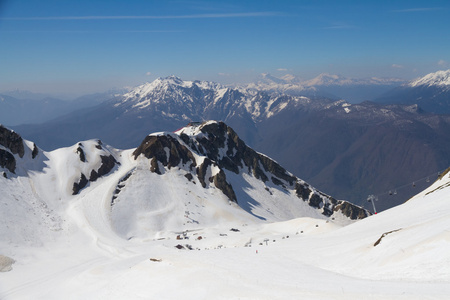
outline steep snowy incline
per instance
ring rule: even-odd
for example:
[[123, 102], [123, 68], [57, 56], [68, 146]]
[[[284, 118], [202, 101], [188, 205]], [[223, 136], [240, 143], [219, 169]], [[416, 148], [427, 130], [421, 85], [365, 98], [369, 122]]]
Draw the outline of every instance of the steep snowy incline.
[[[107, 239], [152, 238], [164, 232], [182, 231], [214, 226], [219, 224], [272, 222], [300, 217], [328, 219], [342, 225], [367, 216], [369, 212], [347, 202], [335, 199], [318, 191], [303, 181], [294, 176], [268, 157], [258, 153], [247, 146], [232, 129], [223, 123], [211, 121], [201, 125], [189, 126], [176, 133], [158, 133], [147, 136], [138, 148], [124, 151], [115, 149], [97, 140], [82, 141], [72, 146], [48, 152], [41, 151], [32, 143], [22, 140], [20, 136], [4, 127], [2, 142], [2, 204], [10, 208], [2, 211], [4, 243], [20, 243], [19, 235], [33, 237], [32, 243], [44, 243], [47, 236], [52, 240], [58, 235], [55, 231], [65, 231], [78, 225], [95, 239], [107, 243]], [[13, 228], [18, 216], [14, 211], [27, 217], [28, 223]]]
[[[351, 276], [368, 279], [429, 281], [450, 282], [450, 217], [450, 167], [434, 184], [405, 203], [330, 233], [326, 233], [318, 239], [309, 240], [306, 247], [299, 244], [295, 251], [302, 252], [302, 260], [325, 269]], [[293, 245], [283, 250], [294, 258]], [[332, 248], [333, 252], [328, 251]]]
[[146, 83], [133, 89], [116, 102], [114, 106], [128, 114], [141, 112], [158, 113], [167, 118], [190, 121], [213, 119], [227, 121], [233, 118], [237, 114], [248, 114], [253, 121], [267, 118], [287, 108], [293, 108], [300, 105], [307, 106], [311, 103], [308, 97], [280, 95], [268, 93], [264, 91], [255, 91], [250, 88], [232, 88], [223, 86], [217, 83], [205, 81], [185, 81], [175, 76], [170, 76], [166, 78], [159, 78], [152, 82]]
[[[269, 158], [250, 149], [223, 123], [207, 122], [201, 125], [187, 127], [176, 133], [158, 133], [147, 136], [138, 148], [122, 151], [103, 145], [97, 140], [84, 141], [69, 147], [50, 152], [39, 152], [40, 163], [33, 162], [31, 146], [20, 158], [20, 142], [18, 148], [2, 141], [2, 148], [16, 159], [16, 168], [27, 165], [40, 166], [27, 173], [16, 174], [2, 167], [7, 177], [0, 176], [0, 268], [10, 272], [0, 273], [0, 299], [97, 299], [152, 298], [221, 299], [225, 298], [280, 299], [294, 298], [305, 299], [447, 299], [450, 292], [450, 238], [450, 180], [448, 171], [427, 190], [402, 205], [343, 227], [337, 222], [349, 212], [357, 215], [365, 211], [328, 197], [295, 177]], [[81, 179], [82, 173], [88, 182], [74, 194], [73, 186]], [[112, 157], [114, 164], [104, 163], [101, 157]], [[324, 208], [327, 204], [333, 215], [326, 217]], [[34, 145], [24, 140], [22, 145]], [[292, 219], [295, 214], [304, 217]]]
[[[294, 176], [273, 160], [266, 156], [255, 151], [246, 145], [231, 128], [222, 122], [210, 121], [197, 126], [185, 128], [177, 132], [183, 141], [198, 153], [206, 156], [212, 161], [216, 163], [221, 170], [225, 171], [226, 178], [237, 178], [232, 180], [236, 183], [231, 185], [244, 199], [237, 198], [237, 203], [251, 213], [254, 207], [265, 211], [263, 218], [270, 215], [275, 215], [271, 209], [277, 210], [276, 206], [285, 208], [285, 212], [277, 216], [286, 219], [302, 216], [327, 217], [336, 217], [341, 214], [345, 215], [344, 219], [349, 219], [353, 220], [363, 218], [369, 215], [367, 211], [345, 201], [338, 200], [318, 191], [302, 180]], [[264, 208], [265, 204], [269, 206]]]
[[149, 135], [133, 153], [135, 167], [119, 180], [111, 198], [111, 218], [114, 229], [125, 239], [153, 237], [169, 232], [191, 230], [224, 224], [257, 223], [264, 221], [272, 222], [300, 217], [309, 217], [329, 220], [343, 225], [368, 216], [368, 211], [347, 202], [335, 199], [318, 191], [303, 181], [292, 175], [271, 159], [254, 151], [245, 145], [231, 128], [220, 122], [210, 121], [202, 124], [186, 127], [175, 133], [158, 133]]
[[450, 87], [450, 70], [446, 70], [444, 71], [436, 71], [438, 72], [428, 74], [423, 77], [417, 79], [407, 84], [407, 86], [413, 87], [426, 86], [430, 87], [434, 86], [449, 89]]

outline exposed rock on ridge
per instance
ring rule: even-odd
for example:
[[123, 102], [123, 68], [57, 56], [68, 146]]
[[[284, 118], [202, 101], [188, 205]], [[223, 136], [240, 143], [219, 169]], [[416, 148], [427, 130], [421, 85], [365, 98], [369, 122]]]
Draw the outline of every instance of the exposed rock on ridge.
[[15, 132], [8, 129], [0, 125], [0, 145], [4, 146], [10, 150], [12, 154], [18, 154], [21, 159], [24, 155], [24, 148], [23, 141], [22, 137]]
[[[233, 129], [222, 122], [209, 121], [202, 124], [188, 127], [179, 131], [178, 135], [171, 133], [147, 136], [141, 144], [133, 153], [135, 160], [141, 155], [151, 160], [151, 171], [158, 174], [163, 174], [161, 167], [173, 168], [178, 167], [187, 169], [190, 175], [185, 177], [188, 179], [195, 175], [203, 187], [207, 187], [208, 183], [212, 183], [218, 188], [232, 201], [240, 203], [232, 186], [227, 180], [225, 170], [238, 174], [245, 172], [265, 183], [269, 181], [276, 185], [281, 189], [294, 191], [296, 195], [310, 206], [318, 210], [324, 215], [328, 217], [332, 216], [335, 212], [339, 212], [351, 219], [360, 219], [369, 215], [368, 211], [362, 208], [341, 200], [337, 200], [325, 194], [318, 191], [305, 182], [294, 176], [272, 159], [255, 151], [249, 147], [241, 140]], [[196, 156], [206, 157], [201, 162], [195, 159]]]
[[[161, 175], [162, 171], [160, 165], [169, 169], [182, 166], [186, 168], [191, 172], [189, 177], [185, 175], [189, 181], [194, 174], [205, 189], [208, 183], [213, 183], [218, 188], [232, 201], [237, 202], [236, 196], [231, 185], [227, 182], [225, 173], [221, 170], [214, 174], [207, 178], [210, 170], [219, 168], [215, 162], [208, 158], [205, 158], [202, 163], [198, 165], [191, 149], [183, 145], [183, 141], [175, 135], [169, 134], [163, 135], [148, 135], [141, 144], [133, 153], [135, 160], [141, 155], [151, 160], [151, 164], [150, 171]], [[182, 138], [186, 140], [187, 135]]]
[[[5, 168], [12, 173], [16, 173], [17, 162], [15, 155], [17, 155], [20, 159], [24, 158], [25, 152], [25, 148], [24, 141], [20, 135], [13, 131], [1, 125], [0, 126], [0, 167]], [[31, 156], [33, 160], [39, 153], [37, 146], [33, 143], [33, 148], [31, 152]], [[6, 177], [6, 173], [4, 176]]]
[[[99, 178], [109, 173], [115, 166], [119, 164], [112, 154], [108, 151], [103, 148], [100, 140], [97, 140], [95, 147], [97, 149], [96, 153], [100, 159], [100, 167], [91, 166], [90, 172], [85, 173], [90, 175], [88, 176], [83, 173], [80, 174], [80, 178], [78, 182], [73, 183], [72, 194], [75, 195], [79, 193], [81, 189], [85, 188], [89, 182], [94, 182]], [[86, 152], [83, 150], [85, 146], [81, 143], [79, 143], [76, 152], [79, 156], [80, 161], [85, 164], [90, 164], [86, 156]]]

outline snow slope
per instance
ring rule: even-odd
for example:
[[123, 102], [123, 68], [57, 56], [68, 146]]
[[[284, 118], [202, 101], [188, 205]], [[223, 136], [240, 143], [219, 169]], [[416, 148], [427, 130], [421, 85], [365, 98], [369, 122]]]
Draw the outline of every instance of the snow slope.
[[[316, 214], [292, 219], [287, 213], [294, 208], [273, 203], [266, 188], [277, 196], [290, 194], [273, 183], [265, 186], [248, 172], [237, 188], [237, 173], [226, 171], [227, 179], [235, 187], [238, 203], [242, 194], [259, 201], [253, 203], [250, 213], [231, 200], [212, 182], [203, 187], [200, 178], [190, 171], [190, 159], [170, 167], [170, 161], [147, 159], [143, 141], [140, 155], [134, 149], [122, 151], [101, 145], [95, 140], [81, 142], [86, 162], [81, 162], [79, 144], [52, 152], [40, 152], [42, 167], [23, 177], [8, 173], [8, 178], [0, 177], [0, 255], [16, 260], [11, 271], [0, 273], [0, 299], [7, 299], [220, 299], [425, 299], [447, 299], [450, 291], [450, 201], [450, 173], [442, 174], [441, 178], [428, 189], [402, 205], [345, 226], [329, 218], [323, 218], [307, 204], [301, 211]], [[89, 174], [100, 167], [99, 155], [112, 155], [117, 162], [111, 171], [89, 183], [75, 195], [71, 189], [80, 172]], [[218, 165], [210, 164], [206, 170], [212, 176], [219, 174]], [[191, 127], [182, 131], [186, 134], [201, 135], [200, 129]], [[208, 159], [198, 154], [195, 158], [199, 168]], [[148, 143], [154, 136], [178, 138], [176, 134], [149, 135]], [[17, 158], [17, 165], [25, 164], [29, 157]], [[62, 184], [60, 173], [66, 174], [66, 184]], [[160, 174], [150, 171], [157, 163]], [[190, 180], [184, 175], [188, 173], [193, 175]]]
[[450, 87], [450, 70], [441, 70], [443, 71], [438, 71], [434, 73], [430, 73], [407, 84], [407, 86], [412, 87], [425, 86], [432, 87], [430, 86], [435, 86], [444, 88], [448, 88], [449, 85]]

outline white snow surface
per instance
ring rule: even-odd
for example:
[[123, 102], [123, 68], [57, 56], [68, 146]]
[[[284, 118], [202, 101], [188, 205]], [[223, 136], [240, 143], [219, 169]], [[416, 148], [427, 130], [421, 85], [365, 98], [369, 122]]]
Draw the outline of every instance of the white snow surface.
[[429, 86], [448, 87], [450, 86], [450, 69], [444, 71], [444, 70], [433, 73], [428, 74], [409, 83], [408, 85], [411, 87], [426, 86], [431, 87]]
[[403, 82], [402, 80], [395, 78], [379, 78], [375, 77], [359, 79], [349, 78], [339, 75], [324, 73], [320, 74], [316, 77], [308, 80], [302, 80], [294, 75], [288, 74], [280, 78], [271, 75], [264, 72], [261, 76], [260, 80], [255, 83], [251, 83], [240, 89], [272, 91], [278, 93], [297, 93], [313, 92], [317, 90], [317, 88], [324, 86], [351, 86], [374, 85], [391, 85]]
[[[251, 207], [242, 209], [231, 202], [214, 186], [202, 187], [195, 177], [191, 182], [183, 176], [184, 166], [164, 170], [162, 175], [150, 173], [148, 160], [142, 157], [135, 160], [131, 150], [95, 150], [96, 141], [84, 141], [83, 146], [88, 158], [96, 151], [108, 151], [120, 162], [120, 166], [88, 186], [77, 195], [72, 195], [63, 178], [72, 178], [78, 169], [76, 146], [39, 154], [39, 163], [32, 162], [27, 155], [17, 161], [19, 165], [36, 164], [30, 173], [0, 179], [0, 256], [7, 258], [12, 270], [0, 273], [0, 299], [297, 299], [447, 299], [450, 292], [450, 173], [445, 174], [429, 188], [402, 205], [346, 226], [320, 217], [312, 211], [302, 212], [309, 217], [294, 218], [296, 205], [282, 203], [287, 195], [248, 176], [238, 183], [236, 178], [227, 172], [227, 177], [241, 197], [247, 195]], [[265, 188], [278, 195], [259, 202], [249, 200], [269, 194]], [[112, 196], [123, 181], [117, 197], [112, 205]], [[194, 126], [184, 133], [198, 134]], [[177, 244], [194, 249], [176, 249]], [[266, 220], [255, 217], [252, 213], [262, 215]]]

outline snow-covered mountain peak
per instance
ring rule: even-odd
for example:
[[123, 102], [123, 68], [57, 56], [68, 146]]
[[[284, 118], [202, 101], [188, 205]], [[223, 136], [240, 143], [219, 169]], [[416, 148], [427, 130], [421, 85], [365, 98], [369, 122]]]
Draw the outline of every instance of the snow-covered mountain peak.
[[432, 86], [445, 87], [443, 88], [450, 87], [450, 69], [448, 70], [443, 70], [428, 74], [409, 83], [408, 86], [412, 87], [425, 86], [431, 87]]
[[41, 150], [33, 143], [26, 140], [23, 140], [21, 136], [12, 130], [5, 127], [0, 124], [0, 169], [5, 169], [0, 173], [5, 178], [23, 175], [29, 170], [39, 169], [42, 168], [43, 155]]
[[315, 87], [322, 86], [350, 86], [373, 85], [387, 85], [398, 84], [404, 81], [396, 78], [379, 78], [375, 77], [358, 79], [345, 77], [341, 75], [338, 75], [326, 73], [323, 73], [318, 76], [310, 80], [304, 82], [304, 85], [310, 87], [317, 86]]
[[338, 85], [347, 84], [351, 82], [351, 79], [348, 79], [340, 75], [335, 75], [327, 73], [321, 73], [316, 77], [312, 79], [305, 82], [305, 85], [310, 86], [319, 86], [326, 85], [324, 86], [331, 85]]
[[275, 77], [268, 73], [262, 73], [261, 75], [261, 79], [260, 81], [267, 83], [285, 84], [287, 83], [285, 79]]
[[163, 78], [160, 77], [151, 82], [147, 82], [141, 85], [134, 88], [123, 96], [126, 98], [144, 98], [150, 94], [154, 91], [163, 89], [167, 90], [171, 87], [191, 87], [193, 83], [190, 81], [184, 81], [180, 78], [173, 75]]
[[290, 74], [287, 74], [281, 77], [281, 80], [282, 78], [285, 82], [294, 83], [300, 83], [301, 81], [301, 79], [294, 75]]
[[[233, 298], [236, 294], [248, 295], [252, 298], [286, 298], [293, 297], [335, 298], [337, 293], [346, 299], [385, 298], [403, 294], [410, 299], [434, 298], [447, 300], [449, 291], [449, 193], [450, 179], [448, 170], [429, 188], [404, 204], [344, 227], [340, 226], [339, 219], [356, 218], [367, 211], [343, 201], [338, 201], [320, 192], [294, 176], [268, 157], [248, 148], [231, 128], [221, 122], [209, 121], [201, 124], [193, 123], [175, 133], [161, 133], [148, 135], [137, 149], [117, 150], [104, 146], [97, 140], [90, 140], [46, 153], [48, 161], [44, 170], [8, 178], [0, 177], [0, 270], [2, 278], [1, 299], [39, 298], [59, 299], [68, 294], [77, 299], [96, 298], [121, 299], [125, 297], [138, 298], [143, 295], [162, 295], [168, 298]], [[114, 155], [118, 162], [112, 170], [76, 194], [59, 192], [73, 169], [75, 177], [86, 166], [86, 172], [100, 165], [99, 155]], [[223, 289], [223, 276], [228, 276], [232, 281], [229, 289]], [[285, 274], [275, 281], [268, 274]], [[197, 283], [206, 282], [207, 288]], [[23, 160], [28, 155], [25, 149]]]
[[192, 97], [196, 90], [215, 90], [224, 89], [224, 87], [219, 84], [214, 82], [202, 81], [197, 80], [193, 81], [183, 80], [176, 76], [172, 75], [165, 78], [160, 77], [151, 82], [148, 82], [134, 88], [123, 96], [126, 101], [140, 102], [142, 100], [152, 98], [156, 101], [158, 101], [166, 97], [176, 99], [174, 98], [180, 97], [185, 99]]
[[[271, 218], [267, 208], [272, 212], [276, 209], [269, 203], [274, 196], [293, 198], [294, 203], [300, 199], [299, 208], [291, 207], [289, 212], [278, 207], [279, 216], [286, 216], [305, 213], [312, 214], [318, 217], [344, 216], [344, 219], [356, 219], [363, 218], [368, 215], [366, 210], [343, 201], [335, 199], [318, 191], [305, 182], [299, 179], [287, 171], [276, 162], [266, 156], [255, 151], [249, 147], [241, 140], [233, 129], [222, 122], [212, 121], [202, 123], [194, 122], [174, 133], [149, 135], [133, 153], [135, 160], [144, 158], [150, 160], [151, 172], [162, 175], [172, 169], [177, 168], [184, 170], [186, 178], [198, 181], [204, 188], [213, 185], [221, 191], [229, 200], [238, 204], [248, 212], [260, 218], [265, 219]], [[262, 187], [268, 194], [263, 193], [255, 208], [248, 207], [251, 193], [242, 183], [241, 177], [248, 179], [248, 185], [252, 186], [257, 185]], [[281, 196], [284, 192], [285, 196]]]

